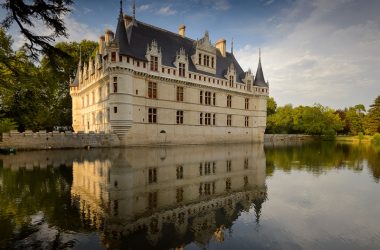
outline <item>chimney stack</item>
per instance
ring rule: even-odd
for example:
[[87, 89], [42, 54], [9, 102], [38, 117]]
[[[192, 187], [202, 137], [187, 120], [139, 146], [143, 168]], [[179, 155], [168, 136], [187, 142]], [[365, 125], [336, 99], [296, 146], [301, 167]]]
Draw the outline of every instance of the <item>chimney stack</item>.
[[216, 48], [219, 50], [223, 57], [226, 57], [226, 40], [224, 39], [219, 39], [216, 43]]
[[105, 31], [105, 41], [107, 45], [114, 39], [114, 33], [110, 30], [109, 29]]
[[132, 21], [132, 17], [128, 15], [125, 14], [124, 17], [124, 23], [127, 28], [128, 24], [130, 24]]
[[99, 54], [103, 54], [104, 48], [105, 36], [100, 36], [99, 39]]
[[186, 26], [183, 24], [182, 24], [179, 26], [178, 33], [181, 37], [185, 37]]

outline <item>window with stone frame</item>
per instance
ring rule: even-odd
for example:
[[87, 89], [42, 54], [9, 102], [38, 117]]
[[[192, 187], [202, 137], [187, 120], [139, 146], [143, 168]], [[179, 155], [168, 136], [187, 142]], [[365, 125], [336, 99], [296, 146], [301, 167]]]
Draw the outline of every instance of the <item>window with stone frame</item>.
[[205, 93], [205, 104], [207, 105], [211, 105], [211, 92], [207, 91]]
[[184, 98], [184, 88], [179, 86], [177, 86], [176, 93], [176, 98], [178, 102], [183, 102]]
[[216, 104], [216, 93], [213, 93], [213, 106], [217, 105]]
[[199, 121], [200, 125], [203, 125], [203, 113], [200, 113]]
[[231, 115], [227, 115], [227, 126], [232, 126], [232, 116]]
[[148, 181], [149, 185], [151, 183], [156, 183], [157, 181], [157, 168], [149, 168], [148, 173]]
[[211, 125], [211, 113], [205, 113], [205, 125]]
[[232, 96], [231, 95], [227, 95], [227, 107], [231, 108], [232, 104]]
[[176, 120], [177, 124], [183, 124], [183, 111], [181, 110], [177, 110], [176, 115]]
[[113, 92], [116, 93], [118, 92], [118, 88], [117, 77], [113, 77]]
[[214, 59], [215, 61], [214, 57], [211, 57], [211, 67], [214, 68]]
[[235, 76], [231, 75], [229, 77], [229, 86], [232, 87], [233, 87], [234, 81], [234, 77]]
[[245, 98], [245, 109], [248, 110], [249, 108], [249, 98]]
[[158, 57], [156, 56], [150, 56], [150, 70], [153, 71], [158, 71]]
[[203, 91], [200, 91], [199, 100], [200, 104], [203, 104]]
[[116, 62], [116, 52], [111, 52], [111, 62]]
[[186, 75], [185, 69], [185, 65], [186, 67], [185, 63], [179, 63], [179, 76], [181, 77], [185, 77], [186, 76], [185, 73]]
[[178, 180], [181, 179], [183, 179], [183, 166], [181, 165], [179, 166], [177, 166], [176, 171], [176, 176]]
[[198, 64], [201, 65], [202, 65], [202, 55], [203, 54], [199, 53], [198, 60]]
[[215, 127], [216, 123], [216, 114], [213, 114], [213, 124]]
[[157, 83], [155, 82], [148, 82], [148, 98], [153, 99], [157, 99]]
[[249, 127], [249, 117], [247, 116], [245, 116], [245, 127]]
[[157, 123], [157, 109], [155, 108], [149, 108], [148, 111], [148, 122], [151, 123]]

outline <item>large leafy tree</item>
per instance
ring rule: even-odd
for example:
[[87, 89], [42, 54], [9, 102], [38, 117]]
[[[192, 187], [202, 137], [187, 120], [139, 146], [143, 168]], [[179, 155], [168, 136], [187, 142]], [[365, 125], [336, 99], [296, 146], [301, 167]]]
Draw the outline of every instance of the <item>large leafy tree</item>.
[[[6, 16], [1, 22], [2, 26], [7, 30], [13, 23], [19, 28], [21, 33], [28, 41], [25, 45], [30, 55], [35, 59], [37, 59], [40, 52], [50, 56], [56, 54], [64, 55], [65, 54], [53, 45], [57, 37], [67, 37], [67, 31], [63, 19], [64, 15], [70, 12], [70, 5], [74, 2], [71, 0], [36, 0], [32, 1], [24, 0], [6, 0], [0, 6], [6, 11]], [[40, 35], [38, 29], [37, 31], [36, 26], [40, 27], [44, 26], [49, 30], [50, 34]]]
[[371, 106], [370, 104], [370, 108], [364, 122], [365, 130], [365, 131], [367, 134], [371, 134], [380, 133], [380, 97], [379, 95]]

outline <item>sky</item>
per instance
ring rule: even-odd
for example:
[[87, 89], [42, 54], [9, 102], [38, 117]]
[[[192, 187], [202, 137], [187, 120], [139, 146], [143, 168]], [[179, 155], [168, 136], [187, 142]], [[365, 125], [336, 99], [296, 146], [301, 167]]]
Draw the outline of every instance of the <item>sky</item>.
[[[374, 0], [216, 0], [136, 0], [136, 18], [141, 21], [175, 32], [181, 23], [186, 24], [186, 36], [195, 39], [203, 37], [206, 30], [209, 32], [212, 43], [223, 37], [227, 40], [227, 49], [230, 50], [230, 42], [234, 41], [234, 54], [244, 70], [252, 69], [255, 74], [258, 62], [258, 52], [261, 47], [264, 75], [270, 86], [270, 94], [280, 106], [291, 102], [294, 106], [320, 104], [334, 108], [341, 108], [362, 104], [368, 107], [380, 93], [380, 0]], [[68, 40], [79, 41], [83, 39], [98, 41], [98, 37], [108, 28], [115, 30], [119, 11], [119, 0], [74, 0], [72, 13], [64, 17], [69, 35]], [[132, 0], [123, 0], [123, 13], [132, 14]], [[15, 46], [21, 45], [23, 40], [19, 33], [14, 33]]]

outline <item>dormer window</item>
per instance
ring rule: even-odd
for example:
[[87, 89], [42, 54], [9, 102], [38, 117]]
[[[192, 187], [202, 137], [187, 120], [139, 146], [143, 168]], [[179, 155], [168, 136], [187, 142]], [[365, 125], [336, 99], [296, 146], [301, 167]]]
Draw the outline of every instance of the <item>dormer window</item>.
[[211, 68], [214, 68], [214, 57], [211, 57]]
[[179, 76], [181, 77], [185, 77], [185, 72], [186, 74], [185, 70], [185, 66], [187, 66], [183, 63], [179, 63]]
[[229, 77], [229, 86], [232, 87], [233, 87], [234, 81], [234, 77], [235, 76], [231, 75]]
[[158, 57], [156, 56], [151, 56], [150, 59], [150, 70], [154, 71], [158, 71]]
[[116, 52], [112, 52], [111, 55], [111, 62], [115, 62], [116, 60]]

